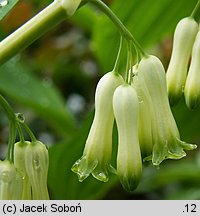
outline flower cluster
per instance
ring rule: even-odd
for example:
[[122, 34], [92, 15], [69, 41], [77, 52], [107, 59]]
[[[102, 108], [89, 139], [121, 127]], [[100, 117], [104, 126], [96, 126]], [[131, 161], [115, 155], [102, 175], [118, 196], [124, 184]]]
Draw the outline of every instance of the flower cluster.
[[[186, 17], [181, 20], [177, 25], [175, 30], [174, 37], [172, 54], [167, 73], [167, 85], [170, 104], [174, 104], [178, 102], [184, 92], [186, 104], [190, 109], [194, 109], [200, 106], [200, 85], [199, 76], [200, 60], [199, 62], [200, 56], [200, 33], [198, 23], [191, 17]], [[188, 66], [190, 58], [191, 55], [191, 62], [188, 71]]]
[[125, 82], [119, 74], [114, 71], [108, 73], [102, 77], [97, 86], [95, 97], [95, 115], [86, 143], [83, 155], [72, 167], [72, 171], [78, 174], [79, 180], [82, 181], [89, 176], [90, 173], [99, 180], [104, 182], [108, 181], [108, 171], [113, 172], [113, 166], [111, 169], [112, 141], [112, 130], [115, 117], [118, 131], [118, 145], [116, 174], [117, 174], [124, 188], [129, 191], [133, 191], [137, 186], [140, 180], [142, 173], [142, 161], [152, 161], [153, 165], [158, 166], [164, 159], [180, 159], [186, 155], [185, 150], [191, 150], [196, 148], [196, 145], [186, 143], [180, 140], [180, 135], [175, 121], [171, 111], [168, 99], [166, 77], [164, 67], [157, 57], [149, 55], [145, 55], [138, 64], [128, 72], [132, 75], [129, 82]]
[[[161, 61], [155, 56], [146, 54], [140, 45], [129, 32], [126, 31], [127, 48], [128, 52], [126, 70], [124, 81], [118, 72], [118, 67], [120, 55], [120, 49], [113, 71], [108, 73], [101, 78], [96, 88], [95, 101], [95, 115], [86, 143], [83, 155], [72, 167], [72, 171], [78, 174], [79, 181], [82, 181], [91, 174], [97, 179], [104, 182], [108, 181], [109, 177], [109, 171], [117, 175], [123, 187], [128, 191], [133, 191], [139, 183], [142, 175], [142, 162], [151, 161], [153, 165], [157, 167], [166, 159], [178, 159], [183, 158], [186, 154], [185, 150], [192, 150], [198, 147], [194, 144], [187, 143], [181, 140], [178, 128], [172, 113], [170, 106], [176, 103], [180, 98], [184, 92], [187, 106], [192, 109], [200, 106], [200, 81], [198, 78], [198, 71], [200, 67], [200, 33], [198, 23], [193, 19], [200, 4], [199, 0], [190, 17], [182, 19], [177, 25], [174, 35], [173, 49], [171, 59], [166, 73]], [[114, 119], [116, 122], [118, 133], [118, 149], [116, 157], [116, 169], [111, 165], [112, 147], [112, 133]], [[132, 48], [133, 44], [137, 54], [137, 63], [133, 67]], [[191, 62], [188, 72], [188, 64], [192, 53]]]
[[30, 200], [32, 199], [37, 200], [45, 200], [49, 199], [47, 187], [48, 160], [48, 152], [45, 145], [39, 141], [31, 142], [25, 141], [21, 141], [14, 144], [14, 163], [7, 160], [0, 161], [0, 200]]

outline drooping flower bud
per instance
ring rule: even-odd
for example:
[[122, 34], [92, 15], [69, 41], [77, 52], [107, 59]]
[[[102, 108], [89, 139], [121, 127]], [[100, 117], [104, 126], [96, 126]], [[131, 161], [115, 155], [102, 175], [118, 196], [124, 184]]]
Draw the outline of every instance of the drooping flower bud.
[[189, 58], [191, 54], [192, 48], [196, 35], [198, 31], [198, 25], [196, 21], [191, 17], [187, 17], [180, 20], [176, 27], [174, 35], [173, 46], [173, 48], [170, 62], [168, 67], [167, 74], [167, 87], [169, 99], [171, 105], [175, 104], [179, 100], [183, 93], [186, 79], [189, 60]]
[[153, 145], [152, 140], [152, 128], [151, 124], [152, 120], [151, 118], [152, 108], [152, 103], [150, 95], [143, 78], [142, 76], [138, 76], [138, 68], [139, 67], [135, 66], [133, 68], [134, 74], [132, 86], [134, 87], [137, 93], [138, 98], [139, 102], [139, 123], [138, 121], [139, 127], [138, 125], [139, 131], [139, 141], [142, 157], [144, 158], [152, 154]]
[[195, 149], [196, 145], [189, 144], [184, 142], [180, 140], [180, 135], [176, 123], [172, 114], [168, 100], [167, 93], [166, 81], [165, 72], [162, 64], [159, 59], [154, 56], [149, 56], [143, 58], [139, 64], [138, 71], [138, 76], [142, 76], [145, 82], [150, 94], [153, 106], [153, 112], [151, 113], [152, 117], [152, 126], [153, 144], [152, 163], [155, 165], [159, 165], [163, 160], [168, 158], [171, 159], [178, 159], [184, 157], [186, 154], [183, 149], [190, 150]]
[[116, 88], [123, 83], [123, 78], [119, 75], [113, 72], [109, 72], [102, 77], [99, 82], [96, 89], [95, 98], [95, 114], [94, 118], [86, 143], [83, 155], [72, 167], [72, 171], [78, 174], [79, 181], [82, 181], [90, 175], [90, 172], [97, 179], [104, 182], [108, 181], [108, 170], [110, 163], [112, 152], [112, 134], [114, 119], [112, 103], [113, 95]]
[[195, 42], [193, 46], [191, 62], [189, 69], [188, 75], [186, 81], [185, 92], [184, 90], [186, 104], [189, 108], [194, 109], [200, 106], [200, 31], [199, 31], [196, 37]]
[[48, 151], [46, 147], [43, 143], [39, 141], [29, 143], [26, 147], [25, 154], [25, 164], [27, 175], [28, 175], [32, 190], [32, 199], [37, 200], [48, 200], [49, 196], [47, 186], [47, 176], [48, 172], [49, 160]]
[[137, 186], [140, 180], [142, 172], [142, 162], [140, 148], [139, 144], [138, 129], [139, 105], [137, 95], [133, 87], [127, 84], [125, 84], [118, 87], [114, 93], [113, 101], [114, 117], [115, 115], [118, 131], [118, 141], [117, 166], [117, 173], [122, 184], [124, 188], [128, 191], [133, 191]]
[[24, 200], [30, 200], [32, 198], [31, 195], [31, 187], [28, 176], [26, 171], [25, 162], [25, 156], [26, 148], [29, 144], [30, 146], [30, 142], [26, 141], [22, 142], [19, 142], [15, 143], [14, 152], [14, 164], [19, 173], [22, 177], [22, 195], [21, 199]]
[[22, 190], [22, 187], [21, 180], [17, 174], [16, 170], [13, 164], [6, 160], [4, 161], [0, 161], [0, 200], [7, 200], [20, 199]]

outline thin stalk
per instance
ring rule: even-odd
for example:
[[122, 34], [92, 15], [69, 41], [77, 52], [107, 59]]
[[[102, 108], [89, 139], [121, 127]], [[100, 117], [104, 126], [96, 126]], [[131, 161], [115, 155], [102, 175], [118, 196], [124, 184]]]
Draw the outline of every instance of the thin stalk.
[[14, 145], [16, 137], [16, 122], [12, 121], [10, 122], [9, 133], [8, 148], [7, 152], [6, 159], [13, 163], [14, 161]]
[[131, 84], [133, 72], [133, 67], [132, 69], [133, 65], [133, 61], [132, 48], [131, 44], [129, 42], [128, 47], [130, 55], [129, 53], [130, 57], [129, 55], [129, 68], [130, 68], [128, 72], [129, 72], [128, 77], [128, 84], [132, 85]]
[[31, 130], [25, 123], [21, 123], [21, 124], [24, 128], [30, 137], [32, 142], [36, 142], [37, 140], [35, 136]]
[[15, 141], [16, 137], [16, 119], [15, 114], [13, 110], [6, 100], [4, 98], [1, 94], [0, 96], [0, 105], [3, 109], [7, 116], [9, 120], [9, 131], [8, 148], [6, 158], [8, 160], [11, 162], [13, 162], [14, 146]]
[[118, 52], [117, 56], [113, 70], [115, 73], [118, 73], [119, 69], [120, 57], [122, 52], [123, 42], [123, 37], [120, 38], [120, 43]]
[[[126, 68], [125, 81], [128, 85], [129, 83], [129, 76], [130, 62], [131, 54], [128, 46], [127, 53], [127, 57]], [[129, 47], [129, 44], [128, 45]]]
[[140, 52], [143, 56], [147, 56], [146, 55], [144, 51], [140, 45], [130, 32], [124, 25], [120, 20], [112, 11], [107, 5], [100, 0], [88, 0], [88, 2], [90, 2], [96, 6], [103, 12], [107, 15], [117, 28], [123, 37], [128, 41], [132, 41], [135, 46]]
[[20, 51], [28, 46], [51, 28], [63, 20], [67, 17], [66, 12], [62, 6], [59, 1], [55, 1], [52, 3], [31, 19], [18, 29], [10, 35], [0, 42], [0, 65], [2, 64], [12, 57]]
[[20, 141], [23, 142], [25, 141], [22, 129], [20, 123], [18, 123], [17, 126], [18, 133], [20, 138]]
[[196, 5], [191, 14], [191, 17], [195, 18], [195, 17], [200, 6], [200, 0], [198, 0], [197, 4]]
[[0, 95], [0, 105], [3, 109], [7, 116], [10, 121], [15, 121], [15, 114], [12, 108], [11, 107], [1, 94]]

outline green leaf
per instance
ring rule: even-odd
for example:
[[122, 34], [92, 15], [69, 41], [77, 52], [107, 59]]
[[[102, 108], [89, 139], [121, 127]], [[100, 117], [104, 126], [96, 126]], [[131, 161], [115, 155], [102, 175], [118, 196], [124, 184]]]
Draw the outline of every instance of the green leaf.
[[63, 99], [60, 94], [53, 85], [40, 81], [37, 77], [33, 75], [31, 68], [24, 64], [22, 60], [12, 59], [12, 60], [0, 67], [0, 91], [11, 97], [11, 98], [25, 106], [30, 108], [45, 118], [50, 122], [52, 126], [56, 128], [65, 135], [73, 133], [75, 129], [74, 119], [64, 104]]
[[191, 110], [186, 107], [184, 99], [182, 97], [182, 99], [176, 106], [172, 108], [180, 133], [182, 140], [184, 140], [188, 142], [194, 142], [194, 143], [198, 141], [197, 145], [199, 143], [200, 131], [199, 123], [200, 121], [200, 109], [192, 110]]
[[94, 25], [97, 18], [97, 17], [93, 10], [89, 5], [85, 5], [85, 6], [79, 9], [68, 21], [69, 22], [71, 22], [76, 25], [82, 28], [89, 33], [91, 33]]
[[0, 0], [0, 20], [2, 20], [8, 13], [17, 3], [19, 0]]
[[[125, 25], [133, 34], [134, 37], [139, 41], [143, 48], [147, 50], [167, 36], [172, 34], [177, 23], [180, 19], [186, 16], [189, 16], [191, 12], [197, 1], [195, 0], [188, 1], [188, 0], [177, 1], [171, 0], [142, 0], [144, 1], [137, 0], [131, 1], [125, 5], [123, 0], [115, 0], [111, 6], [114, 12], [121, 20]], [[114, 26], [108, 18], [104, 15], [98, 14], [98, 18], [94, 26], [93, 41], [93, 46], [96, 55], [104, 72], [111, 70], [114, 64], [117, 52], [119, 41], [120, 36]], [[126, 61], [126, 57], [124, 53], [121, 63], [123, 66], [123, 70], [125, 70]]]

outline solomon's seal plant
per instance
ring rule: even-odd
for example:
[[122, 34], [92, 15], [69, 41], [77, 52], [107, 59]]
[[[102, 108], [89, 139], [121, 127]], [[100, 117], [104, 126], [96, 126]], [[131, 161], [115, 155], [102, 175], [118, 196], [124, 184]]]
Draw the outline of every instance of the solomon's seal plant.
[[[198, 73], [200, 66], [200, 35], [198, 31], [198, 24], [195, 20], [195, 16], [200, 5], [200, 0], [198, 2], [190, 17], [183, 18], [177, 25], [174, 35], [173, 48], [170, 62], [166, 73], [161, 61], [155, 56], [147, 54], [133, 36], [113, 12], [101, 0], [56, 0], [17, 30], [0, 42], [0, 65], [29, 45], [53, 26], [64, 19], [73, 15], [77, 9], [87, 3], [92, 4], [105, 13], [118, 29], [121, 37], [120, 45], [116, 61], [113, 70], [105, 74], [98, 82], [95, 95], [95, 114], [85, 145], [82, 156], [72, 165], [72, 171], [76, 173], [80, 182], [87, 178], [90, 174], [97, 179], [104, 182], [109, 181], [109, 172], [116, 174], [124, 188], [128, 191], [133, 191], [139, 183], [142, 176], [142, 162], [151, 161], [154, 166], [158, 166], [166, 159], [179, 159], [186, 156], [186, 150], [196, 149], [196, 145], [187, 143], [181, 140], [178, 128], [170, 107], [178, 101], [184, 92], [187, 106], [192, 109], [198, 107], [200, 102], [200, 84]], [[22, 114], [15, 114], [4, 98], [0, 94], [0, 104], [8, 116], [10, 125], [7, 156], [4, 161], [0, 161], [0, 199], [49, 199], [47, 180], [49, 161], [48, 151], [45, 145], [36, 139], [30, 128], [26, 125]], [[118, 146], [117, 155], [113, 155], [113, 128], [115, 120], [118, 132]], [[119, 70], [122, 50], [127, 52], [127, 63], [123, 67], [123, 73]], [[27, 142], [24, 138], [23, 129], [31, 139]], [[187, 76], [189, 59], [192, 52], [192, 56], [189, 71]], [[116, 158], [116, 167], [112, 163], [112, 156]], [[17, 132], [20, 140], [16, 142]], [[132, 56], [135, 49], [136, 57]]]

